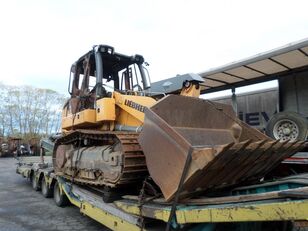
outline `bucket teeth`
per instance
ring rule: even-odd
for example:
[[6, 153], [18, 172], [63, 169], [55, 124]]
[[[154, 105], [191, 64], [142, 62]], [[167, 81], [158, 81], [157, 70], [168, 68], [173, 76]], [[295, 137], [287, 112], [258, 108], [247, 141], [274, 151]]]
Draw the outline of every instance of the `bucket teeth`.
[[191, 149], [192, 161], [188, 170], [183, 184], [181, 198], [187, 197], [193, 193], [237, 185], [241, 183], [255, 182], [259, 180], [286, 158], [291, 156], [303, 147], [304, 142], [281, 142], [273, 140], [257, 130], [238, 120], [235, 114], [230, 106], [189, 97], [169, 95], [150, 108], [145, 110], [145, 119], [143, 129], [139, 137], [139, 141], [146, 158], [147, 166], [151, 176], [161, 190], [166, 200], [169, 201], [173, 199], [177, 191], [187, 157]]
[[[250, 142], [244, 149], [236, 150], [232, 156], [230, 161], [226, 163], [225, 164], [227, 168], [232, 169], [227, 176], [222, 174], [222, 176], [220, 176], [216, 182], [216, 185], [220, 185], [224, 183], [225, 182], [230, 182], [228, 181], [235, 182], [241, 173], [241, 176], [243, 172], [244, 172], [246, 168], [248, 169], [252, 166], [247, 166], [247, 163], [251, 162], [252, 157], [256, 157], [260, 149], [266, 142], [266, 140], [262, 140], [254, 143]], [[238, 168], [238, 163], [242, 163], [241, 168]]]

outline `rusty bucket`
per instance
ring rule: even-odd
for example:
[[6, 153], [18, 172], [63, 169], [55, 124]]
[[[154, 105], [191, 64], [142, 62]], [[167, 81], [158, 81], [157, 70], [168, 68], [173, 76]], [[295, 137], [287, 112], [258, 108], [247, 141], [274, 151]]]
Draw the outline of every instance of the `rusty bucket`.
[[139, 137], [139, 141], [146, 157], [147, 166], [151, 176], [155, 182], [160, 188], [166, 200], [169, 201], [173, 199], [177, 190], [189, 150], [191, 150], [192, 160], [183, 183], [182, 198], [187, 197], [195, 192], [235, 185], [241, 183], [260, 179], [284, 159], [296, 153], [302, 146], [303, 142], [281, 142], [273, 140], [262, 133], [239, 120], [230, 106], [196, 98], [174, 95], [170, 95], [157, 102], [154, 106], [146, 109], [143, 129]]

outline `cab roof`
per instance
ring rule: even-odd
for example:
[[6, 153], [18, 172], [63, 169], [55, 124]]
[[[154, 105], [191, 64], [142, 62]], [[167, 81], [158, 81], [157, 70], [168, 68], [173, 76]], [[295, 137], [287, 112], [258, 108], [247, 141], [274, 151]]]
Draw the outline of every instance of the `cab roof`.
[[[94, 48], [83, 55], [72, 65], [72, 69], [74, 70], [77, 65], [78, 64], [82, 63], [85, 59], [90, 58], [90, 63], [93, 67], [92, 66], [91, 70], [95, 70], [95, 57], [94, 55], [96, 51], [101, 53], [103, 61], [103, 64], [104, 76], [108, 76], [115, 72], [120, 72], [118, 71], [122, 70], [130, 65], [135, 63], [137, 64], [141, 64], [144, 62], [144, 58], [140, 55], [134, 55], [130, 56], [118, 53], [114, 51], [114, 48], [108, 45], [96, 45], [98, 46], [94, 46]], [[82, 66], [81, 65], [82, 70], [81, 71], [82, 74], [84, 70]], [[94, 76], [94, 72], [90, 74]]]

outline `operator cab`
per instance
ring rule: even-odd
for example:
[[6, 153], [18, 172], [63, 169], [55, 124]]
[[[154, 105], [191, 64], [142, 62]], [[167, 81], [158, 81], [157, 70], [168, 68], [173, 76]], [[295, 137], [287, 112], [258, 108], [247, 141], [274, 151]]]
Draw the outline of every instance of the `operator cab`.
[[123, 94], [142, 94], [143, 91], [150, 88], [150, 82], [148, 73], [143, 65], [145, 59], [140, 55], [128, 56], [114, 52], [114, 48], [106, 45], [93, 46], [93, 49], [84, 55], [72, 65], [68, 90], [71, 96], [70, 102], [71, 106], [71, 111], [73, 114], [79, 111], [90, 108], [95, 108], [95, 103], [97, 99], [111, 96], [111, 92], [115, 91], [120, 92]]

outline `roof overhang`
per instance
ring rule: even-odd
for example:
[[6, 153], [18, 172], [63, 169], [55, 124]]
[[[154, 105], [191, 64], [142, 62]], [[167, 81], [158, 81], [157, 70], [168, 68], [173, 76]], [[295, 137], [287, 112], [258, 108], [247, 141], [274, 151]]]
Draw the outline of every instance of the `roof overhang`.
[[291, 73], [303, 71], [307, 69], [308, 71], [308, 38], [294, 43], [291, 43], [277, 49], [272, 50], [268, 52], [262, 53], [255, 56], [206, 71], [199, 74], [206, 80], [202, 85], [201, 92], [206, 93], [214, 92], [248, 85], [273, 80], [288, 75]]

